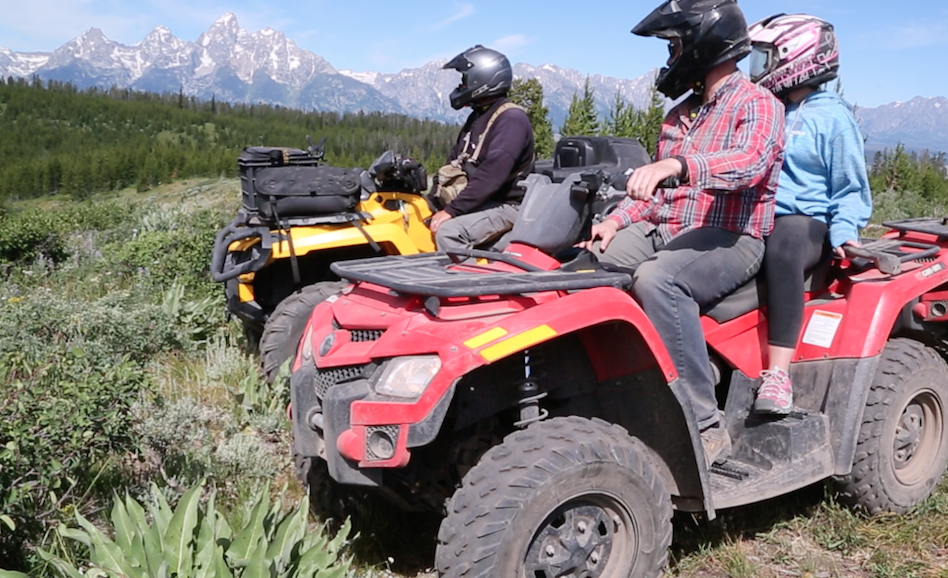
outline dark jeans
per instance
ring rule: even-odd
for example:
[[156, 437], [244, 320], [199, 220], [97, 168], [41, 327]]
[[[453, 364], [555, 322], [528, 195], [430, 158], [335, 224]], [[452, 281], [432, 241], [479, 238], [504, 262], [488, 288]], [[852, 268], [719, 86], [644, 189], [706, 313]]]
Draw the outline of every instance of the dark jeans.
[[764, 252], [764, 242], [759, 239], [718, 228], [707, 227], [685, 232], [664, 245], [656, 233], [646, 233], [645, 223], [637, 223], [619, 231], [600, 260], [623, 266], [639, 265], [634, 276], [632, 292], [661, 337], [685, 389], [689, 394], [699, 429], [705, 429], [720, 420], [708, 353], [700, 318], [700, 307], [714, 302], [736, 289], [756, 274], [760, 267]]
[[827, 225], [810, 217], [802, 215], [785, 215], [777, 218], [771, 235], [767, 238], [764, 268], [767, 284], [767, 307], [768, 341], [770, 345], [794, 349], [798, 342], [801, 327], [804, 303], [804, 281], [806, 272], [829, 258], [830, 247], [827, 241]]

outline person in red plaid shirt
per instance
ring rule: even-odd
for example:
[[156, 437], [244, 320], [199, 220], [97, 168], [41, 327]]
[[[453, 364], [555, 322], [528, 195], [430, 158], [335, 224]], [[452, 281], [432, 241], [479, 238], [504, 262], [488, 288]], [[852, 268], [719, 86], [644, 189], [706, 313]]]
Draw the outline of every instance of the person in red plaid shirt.
[[[655, 162], [635, 170], [625, 186], [629, 196], [609, 217], [592, 228], [592, 240], [583, 245], [600, 253], [600, 261], [636, 268], [631, 291], [662, 337], [693, 408], [708, 466], [729, 457], [731, 442], [717, 405], [712, 374], [700, 318], [700, 307], [716, 302], [752, 278], [760, 267], [764, 253], [764, 240], [773, 226], [775, 193], [782, 162], [784, 130], [784, 107], [768, 92], [749, 82], [737, 68], [737, 62], [751, 51], [746, 22], [735, 0], [668, 0], [632, 29], [634, 34], [669, 40], [669, 63], [657, 76], [657, 89], [673, 100], [692, 90], [693, 94], [670, 112], [663, 123]], [[661, 181], [677, 176], [683, 184], [675, 189], [658, 189]]]

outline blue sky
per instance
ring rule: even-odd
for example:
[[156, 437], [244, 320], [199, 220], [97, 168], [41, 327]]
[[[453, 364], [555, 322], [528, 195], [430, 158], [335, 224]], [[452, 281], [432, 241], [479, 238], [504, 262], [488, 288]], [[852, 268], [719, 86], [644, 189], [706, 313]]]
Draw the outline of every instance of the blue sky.
[[[420, 0], [373, 2], [362, 0], [315, 0], [290, 2], [175, 0], [0, 0], [0, 45], [15, 51], [51, 51], [94, 25], [110, 38], [129, 45], [138, 41], [157, 25], [164, 24], [179, 38], [192, 41], [226, 11], [235, 13], [242, 27], [252, 32], [267, 27], [283, 31], [302, 47], [326, 58], [336, 68], [393, 72], [451, 56], [478, 42], [506, 52], [512, 61], [536, 65], [550, 63], [587, 72], [633, 79], [662, 64], [667, 54], [663, 41], [635, 37], [628, 32], [657, 2], [580, 1]], [[810, 12], [835, 24], [841, 45], [841, 76], [846, 97], [860, 106], [872, 106], [924, 96], [948, 96], [948, 2], [928, 0], [901, 3], [896, 0], [744, 0], [739, 2], [749, 22], [777, 12]]]

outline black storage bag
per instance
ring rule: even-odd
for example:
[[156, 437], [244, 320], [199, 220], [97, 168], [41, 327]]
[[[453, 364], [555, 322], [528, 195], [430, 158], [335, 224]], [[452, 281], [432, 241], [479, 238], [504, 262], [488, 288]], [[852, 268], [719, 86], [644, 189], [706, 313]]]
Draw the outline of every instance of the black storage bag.
[[317, 216], [351, 210], [358, 202], [360, 191], [359, 171], [325, 166], [317, 166], [319, 160], [301, 149], [270, 147], [246, 147], [238, 159], [241, 177], [243, 205], [249, 213], [267, 221], [275, 221], [277, 217]]
[[272, 220], [276, 218], [310, 216], [332, 214], [352, 210], [359, 201], [361, 186], [358, 172], [353, 170], [327, 166], [283, 166], [259, 169], [255, 174], [254, 187], [257, 198], [258, 214], [261, 219]]

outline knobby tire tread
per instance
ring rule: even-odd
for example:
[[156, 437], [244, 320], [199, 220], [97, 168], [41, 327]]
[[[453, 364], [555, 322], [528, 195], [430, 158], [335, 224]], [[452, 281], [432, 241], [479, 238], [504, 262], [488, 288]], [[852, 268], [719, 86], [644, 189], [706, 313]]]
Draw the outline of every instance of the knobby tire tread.
[[890, 340], [884, 351], [870, 389], [859, 433], [852, 471], [836, 480], [838, 498], [845, 504], [874, 516], [882, 512], [905, 513], [914, 505], [898, 503], [885, 487], [881, 468], [885, 466], [879, 452], [883, 443], [891, 443], [892, 440], [883, 440], [885, 422], [891, 411], [899, 411], [892, 406], [906, 382], [929, 367], [941, 375], [948, 375], [948, 365], [937, 352], [917, 341], [905, 338], [895, 338]]
[[640, 441], [628, 435], [624, 428], [598, 419], [590, 420], [577, 417], [552, 418], [509, 435], [502, 444], [490, 449], [464, 478], [461, 487], [448, 502], [448, 513], [439, 531], [436, 563], [439, 575], [445, 578], [500, 578], [492, 574], [495, 556], [505, 536], [505, 531], [522, 507], [538, 489], [560, 472], [592, 462], [612, 462], [632, 470], [638, 475], [654, 498], [652, 503], [659, 513], [661, 533], [654, 542], [661, 551], [646, 576], [659, 576], [667, 563], [672, 534], [670, 498], [661, 479], [649, 461], [647, 448]]
[[300, 292], [292, 294], [279, 303], [267, 320], [264, 330], [259, 342], [260, 358], [260, 366], [268, 383], [273, 383], [283, 362], [293, 357], [310, 314], [318, 304], [348, 285], [346, 281], [328, 281], [306, 286]]

